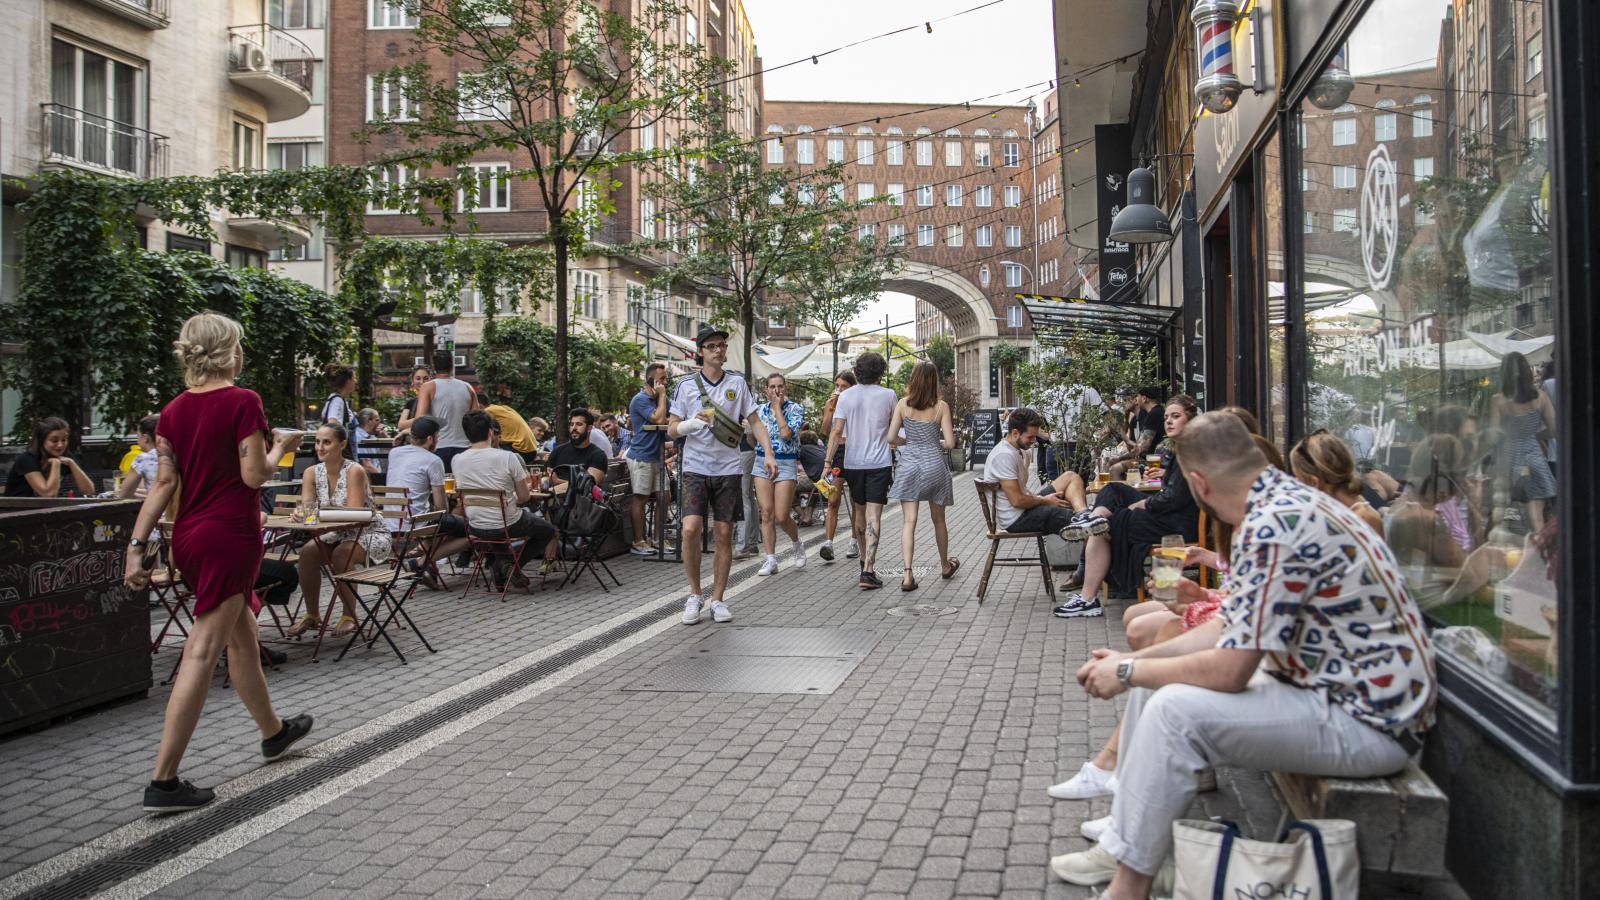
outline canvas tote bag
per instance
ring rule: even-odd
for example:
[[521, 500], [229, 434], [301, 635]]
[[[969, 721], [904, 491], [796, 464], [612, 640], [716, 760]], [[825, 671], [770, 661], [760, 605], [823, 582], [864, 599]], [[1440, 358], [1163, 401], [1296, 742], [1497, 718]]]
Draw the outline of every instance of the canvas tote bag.
[[1233, 823], [1182, 819], [1174, 824], [1175, 900], [1345, 900], [1356, 900], [1359, 896], [1359, 867], [1355, 823], [1345, 820], [1315, 820], [1290, 822], [1276, 843], [1244, 839]]

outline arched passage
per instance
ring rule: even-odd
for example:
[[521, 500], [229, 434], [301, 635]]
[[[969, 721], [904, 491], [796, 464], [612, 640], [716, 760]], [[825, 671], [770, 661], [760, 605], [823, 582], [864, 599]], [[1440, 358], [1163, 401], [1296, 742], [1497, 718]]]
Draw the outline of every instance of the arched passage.
[[987, 351], [999, 336], [993, 303], [971, 280], [955, 271], [919, 260], [905, 260], [900, 270], [883, 282], [883, 290], [909, 295], [932, 305], [950, 321], [956, 347], [956, 380], [987, 398], [989, 390], [984, 377], [988, 368]]

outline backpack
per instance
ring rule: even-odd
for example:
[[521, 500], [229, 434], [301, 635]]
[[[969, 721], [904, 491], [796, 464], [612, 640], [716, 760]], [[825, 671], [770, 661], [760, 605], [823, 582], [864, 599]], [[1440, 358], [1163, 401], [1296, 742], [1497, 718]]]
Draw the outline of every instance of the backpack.
[[582, 465], [566, 465], [558, 467], [567, 481], [567, 490], [559, 505], [552, 514], [552, 521], [564, 536], [600, 536], [608, 529], [612, 511], [602, 503], [594, 499], [596, 484], [591, 474]]

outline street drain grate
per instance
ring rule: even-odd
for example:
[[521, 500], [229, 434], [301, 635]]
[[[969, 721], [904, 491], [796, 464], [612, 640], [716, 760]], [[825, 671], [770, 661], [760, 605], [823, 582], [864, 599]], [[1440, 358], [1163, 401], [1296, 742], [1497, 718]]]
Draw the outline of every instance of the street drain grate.
[[860, 658], [839, 658], [719, 655], [696, 655], [675, 657], [640, 676], [636, 682], [623, 688], [624, 691], [706, 693], [736, 693], [826, 695], [834, 692], [860, 662]]
[[643, 614], [446, 704], [419, 715], [339, 753], [227, 801], [219, 802], [186, 816], [182, 824], [160, 832], [99, 861], [86, 864], [24, 894], [18, 900], [66, 900], [89, 897], [179, 855], [281, 804], [286, 799], [303, 794], [390, 750], [547, 677], [643, 629], [677, 614], [677, 601]]
[[884, 611], [887, 615], [897, 617], [920, 617], [952, 615], [958, 612], [958, 608], [950, 606], [940, 606], [928, 604], [918, 604], [920, 605], [902, 606], [890, 608]]

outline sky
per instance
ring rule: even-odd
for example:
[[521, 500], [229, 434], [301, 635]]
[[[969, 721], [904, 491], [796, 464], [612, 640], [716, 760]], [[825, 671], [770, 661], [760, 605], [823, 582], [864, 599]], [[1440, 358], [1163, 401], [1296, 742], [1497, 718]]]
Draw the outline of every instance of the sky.
[[[988, 2], [981, 0], [743, 0], [764, 65], [773, 70], [764, 75], [764, 94], [768, 99], [943, 103], [974, 100], [993, 94], [1002, 94], [985, 102], [1022, 104], [1032, 97], [1041, 105], [1048, 86], [1023, 92], [1015, 89], [1054, 77], [1051, 5], [1047, 0], [1007, 0], [945, 22], [934, 22], [931, 35], [922, 24]], [[896, 324], [914, 319], [914, 299], [904, 294], [884, 294], [864, 311], [856, 324], [863, 329], [882, 328], [885, 314]], [[807, 57], [856, 41], [911, 25], [916, 29], [824, 56], [813, 66]], [[894, 330], [909, 335], [915, 328], [909, 324]], [[807, 61], [781, 69], [776, 68], [795, 59]]]

